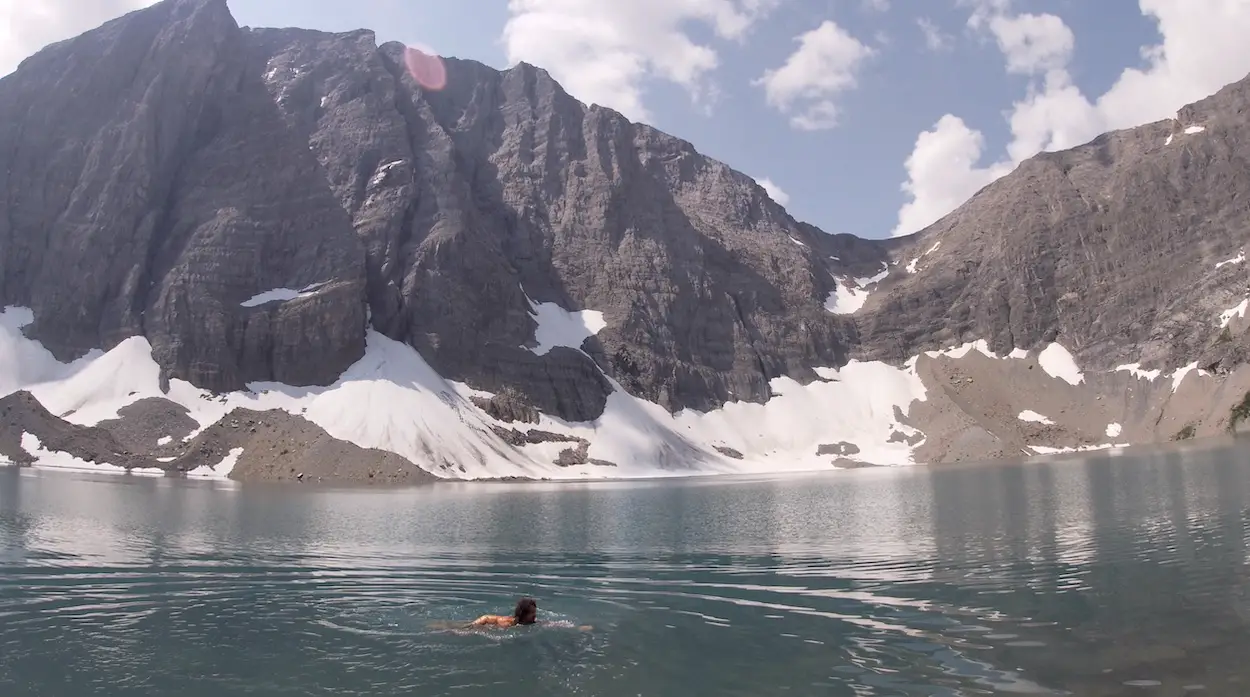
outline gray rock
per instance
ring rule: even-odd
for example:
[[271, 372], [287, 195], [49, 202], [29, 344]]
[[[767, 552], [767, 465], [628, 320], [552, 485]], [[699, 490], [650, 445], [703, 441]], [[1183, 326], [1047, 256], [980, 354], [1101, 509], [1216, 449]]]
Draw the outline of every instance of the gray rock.
[[298, 416], [279, 410], [261, 412], [247, 409], [235, 409], [184, 446], [180, 456], [161, 466], [173, 472], [188, 472], [200, 467], [214, 468], [235, 449], [242, 449], [229, 477], [239, 481], [312, 481], [373, 484], [418, 484], [436, 480], [427, 467], [423, 467], [391, 452], [364, 448], [332, 437], [318, 426]]
[[[134, 336], [147, 336], [166, 375], [218, 390], [241, 388], [247, 381], [276, 380], [300, 385], [329, 383], [364, 352], [364, 252], [305, 140], [286, 126], [262, 79], [248, 64], [246, 36], [234, 23], [223, 0], [168, 0], [41, 51], [0, 82], [0, 229], [0, 304], [32, 307], [36, 320], [28, 331], [63, 361]], [[305, 299], [248, 309], [239, 304], [258, 293], [281, 287], [298, 289], [325, 281], [323, 291]]]
[[[1250, 127], [1245, 114], [1250, 102], [1250, 80], [1242, 80], [1180, 111], [1176, 119], [1108, 133], [1081, 147], [1031, 158], [931, 227], [899, 242], [892, 254], [903, 264], [940, 242], [916, 274], [893, 272], [857, 318], [859, 336], [853, 352], [859, 358], [900, 361], [920, 351], [986, 338], [993, 350], [1032, 349], [1058, 339], [1084, 368], [1099, 370], [1139, 361], [1147, 368], [1173, 369], [1197, 360], [1228, 367], [1223, 355], [1203, 356], [1221, 331], [1218, 316], [1247, 296], [1245, 264], [1215, 265], [1236, 256], [1250, 240], [1250, 211], [1243, 202], [1250, 189], [1244, 162], [1250, 157]], [[1189, 126], [1203, 126], [1204, 132], [1185, 134]]]
[[47, 411], [30, 392], [20, 391], [0, 398], [0, 457], [19, 465], [34, 465], [34, 458], [23, 448], [22, 439], [26, 433], [38, 438], [40, 447], [49, 451], [68, 453], [90, 463], [107, 464], [127, 468], [155, 467], [156, 463], [134, 452], [122, 444], [107, 430], [97, 427], [86, 427], [70, 423]]
[[817, 456], [826, 455], [833, 455], [840, 456], [855, 455], [860, 453], [861, 449], [853, 443], [844, 442], [833, 444], [822, 444], [817, 447]]

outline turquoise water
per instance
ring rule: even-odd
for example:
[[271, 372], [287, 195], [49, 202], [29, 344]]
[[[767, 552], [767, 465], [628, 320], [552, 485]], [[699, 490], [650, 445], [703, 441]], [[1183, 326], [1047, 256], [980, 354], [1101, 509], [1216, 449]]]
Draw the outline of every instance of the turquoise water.
[[[1250, 460], [1243, 450], [1000, 466], [835, 472], [828, 475], [707, 481], [577, 484], [453, 484], [401, 491], [250, 487], [230, 490], [211, 483], [0, 470], [0, 696], [449, 695], [792, 695], [1250, 695]], [[458, 632], [437, 629], [440, 623], [508, 610], [522, 593], [537, 597], [546, 626], [506, 631]]]

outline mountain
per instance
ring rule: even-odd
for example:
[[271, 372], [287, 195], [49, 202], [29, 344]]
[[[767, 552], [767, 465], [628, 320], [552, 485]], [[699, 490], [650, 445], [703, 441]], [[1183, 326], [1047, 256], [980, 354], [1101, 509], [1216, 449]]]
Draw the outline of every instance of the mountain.
[[[523, 63], [501, 73], [476, 62], [445, 59], [446, 87], [422, 89], [407, 66], [418, 55], [399, 44], [378, 45], [372, 33], [239, 28], [223, 0], [167, 0], [39, 52], [0, 83], [0, 392], [24, 395], [11, 409], [38, 407], [65, 424], [59, 452], [101, 463], [101, 428], [150, 466], [290, 478], [268, 439], [220, 437], [227, 414], [273, 425], [287, 440], [344, 441], [316, 449], [317, 476], [362, 478], [362, 473], [427, 471], [441, 477], [577, 477], [751, 471], [1004, 457], [1220, 433], [1250, 386], [1246, 357], [1244, 247], [1250, 234], [1245, 107], [1250, 81], [1234, 84], [1165, 122], [1107, 134], [1078, 149], [1034, 157], [925, 231], [893, 241], [830, 234], [795, 220], [751, 179], [667, 134], [571, 98], [544, 70]], [[10, 421], [0, 440], [21, 443], [26, 422], [53, 429], [41, 414]], [[187, 448], [210, 435], [215, 445], [192, 463]], [[357, 464], [330, 467], [327, 452]], [[79, 453], [74, 433], [97, 444]]]

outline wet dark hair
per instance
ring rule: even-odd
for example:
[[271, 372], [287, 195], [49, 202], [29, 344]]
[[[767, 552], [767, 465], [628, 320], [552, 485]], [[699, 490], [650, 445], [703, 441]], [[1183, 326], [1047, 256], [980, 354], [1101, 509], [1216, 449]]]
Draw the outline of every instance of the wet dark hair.
[[535, 623], [537, 614], [537, 604], [535, 600], [526, 596], [518, 601], [514, 610], [513, 616], [518, 624], [524, 625]]

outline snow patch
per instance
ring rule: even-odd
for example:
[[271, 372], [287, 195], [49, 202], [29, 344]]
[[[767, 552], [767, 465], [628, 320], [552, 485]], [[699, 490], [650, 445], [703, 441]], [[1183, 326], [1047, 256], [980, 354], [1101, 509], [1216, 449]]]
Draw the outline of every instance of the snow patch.
[[206, 479], [227, 479], [237, 463], [238, 460], [245, 450], [239, 446], [230, 450], [226, 456], [215, 466], [204, 465], [196, 468], [187, 473], [187, 477]]
[[1080, 446], [1078, 447], [1058, 447], [1036, 446], [1027, 446], [1037, 454], [1043, 455], [1087, 452], [1130, 447], [1130, 444], [1119, 444], [1107, 443], [1105, 444]]
[[39, 438], [33, 434], [24, 432], [21, 438], [21, 448], [35, 459], [34, 467], [41, 469], [54, 469], [85, 472], [126, 473], [125, 468], [107, 463], [95, 463], [84, 460], [65, 452], [49, 450], [43, 446]]
[[925, 355], [931, 358], [946, 357], [957, 359], [962, 358], [972, 351], [975, 350], [988, 357], [998, 359], [999, 357], [989, 349], [988, 342], [982, 339], [972, 342], [968, 342], [960, 346], [946, 349], [931, 351], [926, 351]]
[[930, 248], [917, 257], [911, 260], [905, 267], [908, 273], [912, 274], [916, 273], [918, 264], [922, 259], [938, 249], [940, 247], [941, 241], [939, 240], [933, 244]]
[[257, 307], [272, 302], [284, 302], [316, 294], [327, 282], [320, 282], [308, 286], [300, 290], [296, 290], [285, 288], [278, 288], [260, 293], [239, 304], [244, 307]]
[[172, 442], [172, 437], [168, 436], [164, 436], [159, 438], [157, 442], [157, 446], [163, 446], [168, 444]]
[[1172, 382], [1172, 392], [1175, 393], [1187, 375], [1195, 371], [1200, 377], [1209, 375], [1206, 371], [1198, 370], [1198, 362], [1196, 361], [1180, 368], [1179, 368], [1171, 374]]
[[531, 309], [529, 314], [534, 317], [537, 324], [534, 340], [539, 345], [529, 350], [538, 355], [544, 355], [554, 348], [562, 346], [579, 350], [586, 339], [596, 335], [607, 326], [602, 311], [586, 310], [571, 312], [552, 302], [536, 303], [526, 295], [526, 299]]
[[765, 457], [775, 453], [802, 469], [826, 469], [832, 456], [815, 454], [821, 444], [853, 443], [860, 451], [845, 458], [884, 465], [913, 465], [913, 451], [923, 440], [913, 446], [901, 441], [889, 442], [896, 432], [909, 437], [923, 437], [919, 431], [895, 420], [896, 409], [906, 414], [914, 401], [926, 401], [928, 392], [915, 371], [914, 361], [903, 370], [882, 363], [852, 361], [840, 369], [822, 368], [815, 371], [824, 380], [802, 385], [788, 377], [775, 378], [769, 383], [774, 395], [766, 404], [735, 402], [708, 414], [686, 410], [674, 415], [678, 433], [687, 432], [704, 442], [728, 446], [760, 460], [753, 469], [764, 469]]
[[1115, 422], [1108, 424], [1105, 430], [1105, 435], [1110, 438], [1116, 438], [1121, 434], [1122, 430], [1121, 424]]
[[1227, 260], [1216, 263], [1214, 268], [1218, 269], [1226, 265], [1231, 265], [1240, 264], [1244, 262], [1246, 258], [1244, 249], [1239, 251], [1238, 255]]
[[1186, 135], [1192, 135], [1204, 132], [1206, 130], [1204, 126], [1197, 125], [1193, 125], [1188, 127], [1183, 130]]
[[386, 179], [390, 172], [404, 164], [406, 161], [401, 159], [388, 162], [380, 166], [376, 171], [374, 175], [370, 180], [367, 186], [370, 188], [381, 185]]
[[1026, 349], [1014, 348], [1008, 355], [1009, 358], [1016, 359], [1028, 359], [1028, 353]]
[[323, 96], [320, 100], [320, 108], [325, 109], [329, 104], [330, 100], [329, 96]]
[[801, 247], [807, 247], [807, 245], [801, 241], [790, 235], [789, 238], [792, 242]]
[[1084, 382], [1084, 376], [1071, 354], [1061, 345], [1056, 342], [1050, 344], [1038, 354], [1038, 362], [1043, 371], [1052, 377], [1061, 379], [1074, 386]]
[[1135, 377], [1151, 381], [1153, 381], [1161, 375], [1162, 371], [1158, 369], [1154, 370], [1145, 370], [1141, 369], [1140, 363], [1135, 363], [1117, 366], [1115, 369], [1116, 372], [1128, 372]]
[[1037, 423], [1045, 425], [1054, 425], [1054, 422], [1049, 418], [1041, 414], [1031, 410], [1024, 410], [1016, 417], [1021, 421]]
[[1173, 142], [1174, 136], [1175, 135], [1169, 134], [1165, 141], [1165, 146], [1169, 145]]
[[876, 275], [869, 277], [850, 278], [850, 277], [835, 278], [838, 287], [826, 297], [825, 309], [834, 314], [845, 315], [854, 313], [863, 307], [874, 286], [889, 275], [889, 265], [883, 262], [883, 270]]
[[1234, 318], [1244, 318], [1247, 310], [1250, 305], [1250, 298], [1242, 300], [1238, 305], [1221, 313], [1220, 318], [1220, 325], [1222, 328], [1228, 326]]

